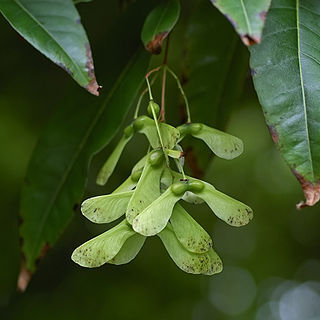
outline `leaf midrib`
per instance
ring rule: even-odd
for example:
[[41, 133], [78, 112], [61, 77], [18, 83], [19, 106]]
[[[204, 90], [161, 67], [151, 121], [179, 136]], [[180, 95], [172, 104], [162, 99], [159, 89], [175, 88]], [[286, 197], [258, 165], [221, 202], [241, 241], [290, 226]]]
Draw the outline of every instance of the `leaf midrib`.
[[301, 88], [303, 104], [305, 123], [306, 132], [308, 149], [308, 156], [310, 164], [312, 177], [312, 182], [314, 182], [315, 178], [313, 164], [312, 157], [312, 153], [310, 143], [310, 138], [308, 120], [307, 108], [305, 94], [303, 75], [302, 69], [301, 54], [302, 54], [301, 50], [300, 29], [300, 17], [299, 12], [300, 0], [296, 0], [296, 17], [297, 37], [298, 55], [299, 71], [299, 75]]
[[52, 34], [37, 20], [35, 16], [30, 13], [21, 3], [19, 0], [13, 0], [14, 3], [22, 10], [39, 26], [49, 37], [53, 39], [57, 46], [62, 50], [64, 54], [68, 57], [72, 64], [79, 73], [82, 79], [84, 79], [84, 82], [88, 83], [89, 82], [87, 78], [83, 76], [83, 72], [82, 70], [77, 64], [74, 60], [68, 53], [60, 44]]
[[244, 15], [248, 30], [249, 35], [252, 35], [252, 31], [250, 23], [247, 12], [246, 8], [244, 4], [243, 0], [240, 0], [242, 8]]
[[163, 19], [169, 8], [170, 4], [169, 1], [168, 3], [163, 11], [157, 24], [154, 29], [153, 34], [153, 38], [158, 34], [157, 30]]

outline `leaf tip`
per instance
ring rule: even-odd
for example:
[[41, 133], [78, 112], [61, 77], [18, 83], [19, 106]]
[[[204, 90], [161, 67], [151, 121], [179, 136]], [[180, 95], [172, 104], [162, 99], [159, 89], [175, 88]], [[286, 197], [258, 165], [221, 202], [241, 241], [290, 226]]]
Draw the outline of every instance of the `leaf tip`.
[[296, 205], [297, 210], [300, 210], [305, 207], [315, 205], [320, 199], [320, 180], [318, 183], [314, 184], [308, 181], [294, 170], [292, 170], [294, 174], [300, 183], [304, 192], [305, 200], [300, 202]]
[[25, 292], [26, 289], [31, 279], [32, 273], [27, 269], [25, 261], [25, 258], [22, 258], [20, 272], [18, 276], [17, 285], [17, 291], [22, 293]]
[[102, 88], [102, 86], [98, 85], [95, 75], [93, 61], [91, 49], [89, 43], [86, 43], [85, 47], [86, 49], [86, 54], [87, 58], [86, 67], [88, 71], [88, 74], [90, 81], [85, 87], [88, 92], [96, 96], [99, 96], [99, 94]]
[[155, 36], [152, 40], [148, 42], [146, 46], [146, 50], [153, 54], [157, 55], [161, 53], [162, 48], [162, 44], [165, 38], [167, 37], [168, 33], [167, 31], [163, 32], [162, 32], [156, 35]]
[[255, 36], [247, 34], [242, 34], [241, 36], [240, 34], [242, 42], [247, 46], [251, 46], [255, 44], [257, 44], [261, 42], [261, 37], [259, 36]]
[[100, 92], [102, 88], [102, 86], [98, 85], [98, 84], [95, 78], [91, 80], [88, 85], [85, 86], [86, 90], [90, 93], [96, 96], [99, 96]]

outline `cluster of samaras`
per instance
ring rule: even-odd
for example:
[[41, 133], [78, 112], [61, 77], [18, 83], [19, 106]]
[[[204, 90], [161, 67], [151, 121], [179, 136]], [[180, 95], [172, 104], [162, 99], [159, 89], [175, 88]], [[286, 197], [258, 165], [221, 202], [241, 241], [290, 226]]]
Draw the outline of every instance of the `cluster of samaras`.
[[[252, 218], [253, 214], [251, 209], [244, 204], [218, 191], [209, 183], [190, 177], [185, 176], [183, 172], [183, 152], [179, 142], [187, 135], [203, 140], [207, 145], [217, 156], [227, 159], [231, 159], [241, 154], [243, 149], [243, 145], [241, 140], [233, 136], [199, 123], [189, 123], [175, 128], [165, 123], [159, 122], [146, 116], [141, 116], [124, 130], [124, 134], [119, 143], [102, 168], [96, 182], [101, 185], [105, 184], [113, 171], [125, 146], [136, 132], [144, 134], [150, 143], [150, 151], [133, 167], [131, 175], [111, 194], [90, 198], [83, 202], [81, 209], [84, 216], [94, 223], [109, 223], [123, 216], [124, 218], [119, 224], [98, 236], [79, 246], [72, 254], [72, 260], [84, 267], [97, 267], [109, 262], [117, 265], [127, 263], [136, 257], [147, 237], [156, 235], [160, 238], [169, 254], [178, 267], [187, 273], [211, 275], [222, 271], [222, 264], [221, 260], [213, 248], [213, 242], [209, 235], [186, 211], [181, 204], [184, 201], [195, 204], [206, 202], [216, 216], [232, 226], [241, 226], [247, 224]], [[159, 110], [157, 104], [150, 100], [148, 110], [149, 114], [157, 114]], [[177, 171], [170, 169], [171, 164], [176, 164]]]

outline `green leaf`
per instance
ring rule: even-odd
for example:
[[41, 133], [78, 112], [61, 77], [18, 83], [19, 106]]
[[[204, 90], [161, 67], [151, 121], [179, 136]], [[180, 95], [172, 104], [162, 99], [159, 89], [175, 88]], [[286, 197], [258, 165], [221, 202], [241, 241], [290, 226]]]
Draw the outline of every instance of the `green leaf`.
[[169, 187], [161, 196], [157, 198], [147, 207], [134, 219], [132, 224], [135, 231], [143, 235], [148, 236], [152, 236], [158, 233], [163, 230], [166, 226], [171, 216], [173, 209], [175, 205], [182, 197], [182, 195], [175, 195]]
[[[184, 44], [185, 45], [183, 71], [184, 89], [189, 101], [191, 115], [193, 122], [206, 122], [206, 124], [221, 130], [224, 130], [230, 115], [239, 100], [243, 87], [248, 68], [248, 53], [246, 47], [242, 44], [240, 39], [226, 19], [216, 10], [212, 6], [208, 0], [193, 0], [190, 5], [192, 13], [186, 29]], [[201, 141], [195, 141], [191, 139], [183, 141], [184, 150], [190, 155], [186, 157], [186, 163], [192, 171], [193, 176], [199, 177], [203, 176], [211, 158], [211, 153]]]
[[188, 273], [197, 274], [212, 275], [218, 273], [222, 271], [222, 262], [218, 255], [211, 249], [206, 253], [199, 254], [188, 251], [179, 241], [175, 235], [170, 225], [168, 225], [162, 232], [158, 234], [166, 249], [172, 259], [179, 268], [184, 271]]
[[250, 222], [253, 217], [253, 213], [251, 209], [246, 205], [232, 198], [217, 190], [212, 186], [206, 182], [205, 187], [202, 191], [198, 193], [198, 196], [202, 198], [208, 205], [215, 214], [216, 216], [230, 225], [238, 227], [245, 225]]
[[[72, 104], [59, 109], [50, 122], [44, 133], [41, 137], [32, 158], [28, 171], [25, 185], [22, 193], [21, 208], [21, 214], [23, 221], [20, 231], [23, 242], [22, 250], [25, 256], [27, 269], [33, 271], [35, 267], [35, 262], [38, 258], [43, 247], [47, 245], [53, 245], [70, 220], [81, 199], [87, 177], [87, 171], [92, 155], [101, 150], [111, 139], [118, 129], [137, 94], [142, 80], [147, 70], [149, 59], [148, 55], [139, 49], [139, 54], [134, 55], [120, 76], [103, 104], [95, 104], [85, 103], [80, 109], [78, 101], [73, 100]], [[80, 96], [79, 101], [84, 98]]]
[[170, 220], [173, 230], [175, 234], [178, 239], [187, 250], [192, 252], [199, 253], [207, 252], [213, 246], [212, 241], [210, 236], [187, 212], [180, 204], [176, 204], [173, 210]]
[[108, 261], [108, 263], [118, 265], [124, 264], [128, 263], [135, 258], [141, 249], [145, 241], [146, 237], [143, 236], [139, 234], [134, 234], [136, 235], [131, 236], [124, 244], [118, 253], [115, 257]]
[[144, 45], [147, 50], [154, 54], [160, 54], [162, 47], [162, 43], [163, 41], [174, 27], [178, 20], [180, 13], [180, 4], [179, 0], [166, 0], [150, 12], [146, 19], [142, 30], [141, 37], [142, 41]]
[[91, 268], [100, 266], [106, 263], [117, 255], [122, 247], [129, 238], [135, 235], [135, 233], [125, 219], [121, 223], [98, 236], [86, 242], [74, 250], [71, 257], [73, 261], [81, 266]]
[[85, 31], [80, 22], [80, 17], [74, 5], [71, 0], [46, 0], [45, 2], [29, 0], [2, 0], [0, 3], [0, 11], [16, 31], [43, 54], [70, 74], [78, 84], [84, 87], [91, 93], [95, 95], [99, 95], [99, 86], [96, 81], [93, 64], [92, 55], [88, 39]]
[[125, 134], [120, 140], [117, 145], [116, 147], [100, 170], [97, 177], [96, 183], [101, 186], [106, 184], [109, 178], [112, 174], [116, 166], [125, 147], [127, 143], [131, 140], [132, 136], [131, 134], [128, 138]]
[[136, 188], [132, 197], [131, 198], [126, 211], [126, 217], [129, 223], [132, 224], [135, 217], [141, 213], [150, 203], [160, 196], [160, 180], [165, 164], [163, 160], [161, 165], [156, 167], [152, 166], [150, 162], [150, 152], [148, 161], [147, 160]]
[[[161, 147], [156, 127], [154, 120], [146, 116], [140, 116], [136, 121], [135, 125], [141, 126], [141, 128], [139, 127], [138, 131], [146, 136], [149, 142], [154, 149]], [[176, 144], [180, 137], [180, 132], [175, 128], [165, 123], [159, 123], [160, 132], [163, 140], [164, 147], [168, 149], [172, 149]]]
[[261, 42], [261, 36], [265, 21], [268, 10], [272, 0], [211, 0], [214, 6], [218, 8], [227, 18], [231, 23], [239, 34], [244, 44], [248, 46], [257, 43]]
[[228, 160], [233, 159], [238, 156], [243, 152], [243, 143], [240, 139], [229, 134], [213, 128], [207, 126], [201, 123], [201, 128], [198, 132], [192, 133], [192, 137], [193, 136], [204, 141], [214, 154], [221, 158], [228, 159]]
[[125, 214], [130, 199], [135, 191], [128, 191], [126, 192], [116, 193], [112, 193], [112, 194], [93, 197], [86, 200], [82, 203], [81, 210], [83, 215], [91, 221], [95, 223], [108, 223], [113, 221]]
[[254, 83], [261, 104], [273, 139], [283, 157], [301, 184], [306, 198], [306, 204], [300, 203], [298, 207], [305, 205], [313, 205], [320, 200], [320, 112], [319, 106], [320, 92], [318, 89], [320, 73], [320, 53], [318, 49], [320, 42], [320, 26], [318, 22], [320, 13], [320, 9], [318, 0], [303, 1], [275, 0], [271, 6], [261, 44], [251, 48], [251, 65]]

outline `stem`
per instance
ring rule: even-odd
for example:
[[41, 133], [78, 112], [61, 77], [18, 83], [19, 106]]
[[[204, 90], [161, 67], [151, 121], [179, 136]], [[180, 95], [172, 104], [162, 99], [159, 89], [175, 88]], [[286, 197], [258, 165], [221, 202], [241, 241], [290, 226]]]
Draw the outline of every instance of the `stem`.
[[159, 126], [157, 117], [155, 112], [153, 106], [151, 107], [153, 116], [155, 122], [158, 135], [161, 146], [165, 157], [167, 166], [169, 167], [169, 159], [167, 153], [166, 154], [165, 150], [161, 134]]
[[187, 179], [182, 166], [180, 160], [179, 159], [175, 162], [178, 163], [178, 166], [182, 174], [183, 178], [183, 180], [187, 180]]
[[165, 99], [166, 81], [166, 68], [163, 68], [162, 83], [162, 87], [161, 102], [160, 117], [160, 121], [165, 121]]
[[[162, 87], [161, 102], [160, 117], [160, 121], [165, 121], [165, 100], [166, 82], [166, 69], [165, 67], [163, 68], [162, 81]], [[163, 66], [166, 66], [167, 65], [167, 61], [169, 44], [169, 41], [170, 33], [167, 38], [166, 43], [165, 51], [163, 61]]]
[[[138, 116], [139, 111], [142, 100], [144, 96], [148, 91], [148, 87], [144, 89], [140, 95], [138, 100], [134, 115], [134, 119], [136, 119]], [[150, 86], [152, 86], [157, 78], [158, 76], [158, 74], [156, 74], [152, 79], [150, 83]]]
[[186, 96], [179, 79], [175, 73], [167, 66], [165, 66], [165, 67], [173, 77], [176, 81], [181, 94], [182, 95], [185, 102], [186, 109], [187, 115], [187, 123], [191, 123], [191, 117], [190, 113], [189, 104]]
[[149, 81], [149, 80], [146, 76], [146, 80], [149, 94], [149, 99], [152, 100], [153, 100], [152, 92], [151, 91], [151, 87]]

